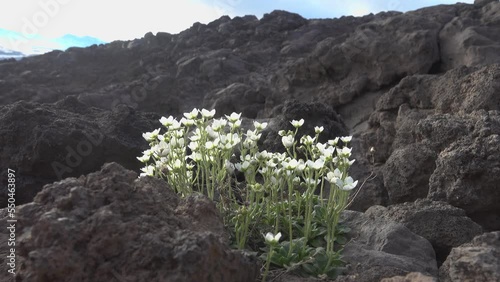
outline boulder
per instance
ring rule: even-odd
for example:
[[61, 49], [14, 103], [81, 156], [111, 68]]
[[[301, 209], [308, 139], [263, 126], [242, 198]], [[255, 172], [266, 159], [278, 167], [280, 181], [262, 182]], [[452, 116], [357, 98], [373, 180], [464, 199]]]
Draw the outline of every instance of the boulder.
[[138, 179], [137, 174], [115, 163], [104, 164], [100, 171], [76, 178], [70, 178], [48, 185], [35, 197], [34, 202], [18, 207], [17, 212], [18, 225], [17, 230], [18, 245], [17, 249], [18, 269], [16, 279], [20, 281], [113, 281], [255, 281], [259, 273], [259, 266], [254, 259], [229, 248], [221, 219], [213, 202], [201, 197], [180, 199], [163, 180], [148, 177]]
[[389, 278], [385, 278], [380, 281], [383, 282], [438, 282], [437, 278], [430, 276], [417, 272], [414, 272], [410, 273], [405, 276], [396, 276]]
[[[32, 201], [33, 197], [42, 189], [43, 185], [71, 176], [78, 176], [98, 170], [105, 162], [116, 161], [127, 168], [138, 171], [142, 165], [136, 158], [146, 149], [148, 144], [142, 137], [142, 133], [151, 131], [160, 126], [157, 115], [137, 112], [127, 106], [119, 106], [113, 111], [106, 111], [89, 107], [77, 101], [76, 97], [72, 96], [54, 104], [41, 104], [21, 101], [7, 106], [3, 106], [0, 112], [0, 168], [2, 172], [10, 168], [16, 171], [17, 190], [15, 198], [18, 205]], [[6, 186], [2, 186], [0, 193], [0, 206], [4, 208], [7, 204]], [[6, 184], [7, 174], [1, 173], [1, 182]]]
[[481, 282], [500, 281], [500, 232], [496, 232], [486, 233], [482, 235], [475, 237], [471, 242], [452, 249], [450, 254], [439, 270], [439, 277], [442, 282], [474, 281]]
[[476, 236], [482, 234], [482, 227], [466, 216], [465, 210], [454, 207], [444, 202], [431, 201], [427, 199], [419, 199], [414, 202], [410, 202], [401, 204], [391, 205], [386, 208], [381, 206], [373, 206], [366, 211], [366, 214], [379, 218], [383, 218], [397, 222], [402, 224], [414, 233], [423, 237], [431, 243], [435, 251], [438, 265], [442, 264], [450, 252], [453, 247], [457, 247], [472, 240]]
[[436, 161], [436, 168], [429, 180], [429, 198], [435, 200], [442, 200], [465, 210], [472, 219], [480, 224], [487, 230], [500, 230], [500, 208], [498, 204], [500, 200], [500, 191], [497, 186], [500, 181], [500, 112], [496, 111], [484, 112], [486, 111], [471, 113], [470, 118], [476, 121], [474, 131], [456, 141], [440, 153]]
[[346, 236], [349, 240], [344, 247], [342, 255], [344, 261], [348, 262], [347, 271], [343, 276], [339, 277], [338, 281], [379, 281], [383, 278], [401, 275], [405, 275], [412, 272], [420, 272], [426, 275], [437, 276], [437, 265], [434, 251], [431, 244], [427, 240], [420, 236], [413, 233], [403, 225], [389, 220], [358, 212], [350, 211], [345, 211], [341, 218], [343, 224], [351, 229]]

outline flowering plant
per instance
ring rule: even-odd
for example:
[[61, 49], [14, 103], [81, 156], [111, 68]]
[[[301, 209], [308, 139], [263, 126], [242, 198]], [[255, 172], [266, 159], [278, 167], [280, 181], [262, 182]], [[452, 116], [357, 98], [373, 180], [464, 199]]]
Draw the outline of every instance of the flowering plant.
[[[321, 277], [336, 275], [335, 268], [341, 264], [338, 253], [334, 248], [334, 243], [340, 241], [339, 218], [342, 211], [347, 207], [349, 194], [358, 184], [347, 173], [354, 160], [350, 160], [351, 150], [348, 145], [352, 137], [339, 137], [322, 144], [318, 140], [324, 128], [315, 126], [315, 136], [304, 135], [298, 139], [297, 132], [304, 123], [303, 119], [290, 121], [294, 130], [280, 130], [279, 134], [286, 153], [260, 151], [257, 144], [267, 124], [254, 121], [254, 129], [245, 131], [241, 128], [241, 114], [234, 113], [214, 120], [215, 111], [193, 109], [179, 121], [171, 116], [159, 120], [165, 129], [162, 134], [160, 129], [142, 134], [152, 147], [137, 158], [145, 164], [140, 177], [147, 175], [166, 179], [172, 188], [183, 197], [196, 193], [203, 193], [216, 203], [232, 236], [234, 244], [240, 249], [249, 248], [259, 253], [267, 243], [269, 249], [261, 254], [266, 263], [266, 277], [270, 263], [276, 266]], [[244, 175], [244, 181], [238, 183], [236, 174]], [[285, 239], [280, 242], [282, 231]], [[264, 230], [269, 231], [262, 239]]]

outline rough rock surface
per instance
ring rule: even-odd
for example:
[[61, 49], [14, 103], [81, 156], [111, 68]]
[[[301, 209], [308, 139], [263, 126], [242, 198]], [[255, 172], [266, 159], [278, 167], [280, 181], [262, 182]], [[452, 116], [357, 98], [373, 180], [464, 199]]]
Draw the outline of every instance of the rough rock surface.
[[471, 242], [455, 248], [451, 251], [450, 255], [441, 267], [439, 271], [439, 277], [441, 282], [476, 281], [481, 282], [500, 281], [500, 232], [496, 232], [486, 233], [475, 238]]
[[453, 247], [457, 247], [472, 240], [476, 236], [482, 234], [482, 228], [465, 215], [465, 211], [454, 207], [444, 202], [436, 202], [425, 199], [421, 199], [414, 202], [392, 205], [386, 208], [381, 206], [373, 206], [366, 211], [366, 214], [379, 218], [384, 218], [398, 222], [404, 225], [414, 233], [425, 238], [432, 244], [436, 254], [438, 265], [442, 264]]
[[137, 174], [114, 163], [103, 165], [101, 171], [76, 178], [69, 178], [47, 186], [38, 194], [33, 202], [18, 208], [18, 265], [17, 279], [24, 281], [228, 281], [255, 281], [259, 273], [259, 266], [255, 261], [239, 252], [231, 250], [225, 243], [224, 228], [213, 203], [202, 198], [189, 198], [181, 201], [164, 181], [151, 178], [137, 179]]
[[389, 196], [389, 203], [399, 203], [427, 197], [431, 199], [445, 201], [466, 211], [468, 216], [480, 223], [486, 230], [496, 230], [500, 228], [500, 211], [497, 203], [500, 199], [500, 195], [497, 187], [500, 163], [498, 159], [500, 126], [499, 116], [500, 104], [498, 92], [500, 88], [500, 65], [494, 64], [483, 67], [467, 68], [463, 67], [452, 70], [441, 76], [429, 75], [419, 75], [407, 77], [378, 100], [376, 109], [370, 118], [371, 127], [362, 134], [364, 147], [377, 146], [374, 157], [375, 161], [385, 163], [382, 171], [385, 188]]
[[[75, 97], [70, 96], [54, 104], [41, 104], [21, 101], [13, 104], [1, 107], [0, 114], [0, 168], [2, 172], [0, 179], [2, 183], [7, 183], [7, 175], [3, 173], [9, 168], [16, 170], [16, 183], [18, 188], [15, 195], [17, 205], [30, 202], [43, 185], [71, 176], [78, 176], [98, 170], [106, 162], [115, 161], [129, 169], [137, 170], [143, 165], [136, 159], [147, 146], [141, 134], [159, 127], [157, 115], [138, 112], [126, 106], [119, 106], [113, 111], [105, 111], [87, 106], [77, 101]], [[2, 186], [0, 193], [0, 206], [5, 207], [7, 202], [6, 186]]]
[[350, 240], [345, 246], [343, 252], [343, 259], [350, 264], [345, 275], [339, 278], [339, 281], [378, 281], [383, 278], [401, 275], [405, 275], [411, 272], [420, 272], [427, 275], [436, 276], [438, 271], [434, 251], [431, 244], [425, 239], [413, 233], [401, 224], [386, 219], [352, 211], [345, 211], [341, 218], [342, 222], [352, 230], [346, 235]]
[[416, 272], [412, 272], [405, 276], [397, 276], [389, 278], [385, 278], [380, 281], [382, 282], [438, 282], [437, 278], [420, 273]]
[[[439, 231], [443, 234], [460, 226], [475, 229], [463, 214], [446, 205], [433, 203], [428, 207], [413, 201], [423, 198], [445, 202], [464, 211], [466, 216], [482, 226], [485, 231], [500, 230], [500, 189], [500, 138], [500, 1], [478, 0], [473, 4], [439, 5], [405, 13], [385, 12], [358, 17], [344, 17], [333, 19], [305, 19], [296, 14], [280, 11], [271, 12], [260, 19], [254, 16], [222, 17], [208, 24], [197, 23], [179, 34], [151, 33], [132, 41], [119, 41], [87, 48], [75, 48], [22, 59], [0, 61], [0, 180], [4, 184], [6, 167], [17, 170], [17, 203], [29, 202], [44, 185], [59, 178], [51, 163], [60, 162], [61, 177], [78, 176], [98, 170], [105, 162], [116, 161], [127, 168], [137, 170], [140, 165], [136, 158], [147, 145], [140, 134], [159, 127], [158, 116], [179, 115], [195, 107], [216, 108], [219, 116], [233, 111], [242, 112], [248, 124], [254, 119], [269, 121], [269, 129], [263, 134], [262, 145], [271, 148], [282, 147], [275, 132], [288, 126], [288, 120], [306, 118], [305, 132], [311, 133], [313, 125], [325, 125], [324, 138], [353, 134], [353, 156], [357, 159], [351, 169], [351, 175], [365, 185], [356, 187], [357, 196], [349, 208], [363, 212], [373, 205], [394, 205], [391, 209], [410, 218], [404, 225], [417, 227], [424, 222], [420, 216], [442, 212], [435, 221], [450, 219]], [[432, 239], [435, 233], [428, 233], [441, 262], [446, 252], [437, 247], [441, 243], [446, 250], [462, 242], [450, 234], [442, 235], [443, 241]], [[388, 278], [421, 269], [388, 270], [385, 277], [373, 266], [364, 277]], [[203, 208], [194, 201], [191, 205], [203, 215]], [[1, 190], [0, 205], [5, 206], [5, 192]], [[467, 238], [477, 234], [464, 231]], [[422, 210], [409, 212], [409, 207]], [[95, 147], [93, 141], [102, 140]]]
[[307, 135], [314, 136], [315, 132], [314, 128], [317, 126], [323, 126], [324, 130], [320, 136], [319, 141], [324, 142], [334, 138], [348, 135], [348, 130], [343, 121], [332, 107], [320, 103], [314, 102], [302, 103], [295, 100], [291, 100], [285, 102], [274, 115], [275, 117], [271, 119], [268, 126], [264, 131], [261, 138], [262, 143], [260, 148], [272, 151], [285, 151], [281, 138], [278, 134], [278, 130], [292, 130], [295, 128], [289, 123], [293, 120], [304, 119], [304, 123], [297, 133], [298, 136]]

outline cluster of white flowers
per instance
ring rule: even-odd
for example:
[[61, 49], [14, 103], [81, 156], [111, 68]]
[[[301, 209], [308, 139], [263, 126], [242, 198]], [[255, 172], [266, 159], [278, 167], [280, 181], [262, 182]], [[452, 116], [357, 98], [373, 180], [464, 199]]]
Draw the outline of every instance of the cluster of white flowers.
[[[347, 173], [354, 160], [351, 160], [351, 148], [347, 146], [353, 137], [349, 136], [332, 139], [325, 143], [319, 142], [319, 135], [324, 131], [323, 127], [314, 127], [315, 136], [305, 135], [297, 139], [297, 132], [304, 123], [304, 119], [291, 121], [294, 131], [278, 131], [286, 153], [259, 151], [258, 143], [267, 124], [254, 121], [252, 130], [243, 131], [241, 114], [235, 113], [219, 118], [214, 118], [216, 110], [195, 109], [187, 113], [179, 120], [171, 116], [159, 119], [165, 130], [158, 129], [143, 134], [144, 139], [148, 141], [151, 148], [145, 151], [138, 159], [145, 164], [140, 176], [152, 176], [165, 178], [176, 192], [184, 196], [191, 194], [193, 190], [207, 194], [210, 199], [214, 200], [215, 195], [224, 195], [227, 199], [236, 201], [232, 196], [229, 178], [236, 170], [245, 174], [246, 191], [240, 191], [243, 199], [248, 205], [236, 205], [237, 215], [244, 217], [254, 216], [258, 213], [249, 213], [248, 209], [258, 209], [258, 205], [280, 205], [279, 201], [290, 202], [296, 197], [308, 198], [308, 204], [312, 206], [311, 197], [319, 186], [321, 200], [323, 205], [323, 189], [326, 183], [330, 184], [331, 189], [336, 189], [347, 193], [329, 193], [337, 196], [327, 199], [327, 205], [331, 205], [331, 213], [338, 213], [337, 202], [344, 208], [348, 192], [356, 187], [359, 182], [353, 180]], [[240, 247], [244, 247], [249, 225], [247, 219], [236, 224], [245, 228], [238, 228], [237, 242]], [[268, 241], [279, 241], [279, 232], [276, 236], [266, 235]], [[306, 233], [310, 228], [311, 214], [306, 217]], [[299, 195], [297, 187], [306, 187], [304, 194]], [[239, 151], [239, 160], [235, 163], [230, 161], [236, 159], [236, 151]]]

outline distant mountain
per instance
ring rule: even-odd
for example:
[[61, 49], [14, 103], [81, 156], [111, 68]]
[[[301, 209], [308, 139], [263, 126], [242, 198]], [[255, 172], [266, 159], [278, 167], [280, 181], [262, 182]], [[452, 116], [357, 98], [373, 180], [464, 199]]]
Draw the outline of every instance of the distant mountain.
[[[88, 36], [78, 36], [71, 34], [67, 34], [57, 38], [48, 38], [38, 35], [34, 37], [27, 38], [21, 33], [0, 28], [0, 59], [4, 58], [21, 57], [25, 55], [36, 55], [46, 53], [55, 50], [65, 50], [71, 47], [87, 47], [96, 44], [100, 44], [107, 43], [99, 39]], [[14, 41], [16, 44], [12, 44]]]
[[55, 39], [53, 41], [61, 45], [65, 49], [69, 48], [70, 47], [87, 47], [96, 44], [102, 44], [107, 43], [97, 38], [92, 37], [88, 36], [83, 36], [81, 37], [70, 34], [67, 34], [63, 36]]
[[21, 58], [25, 56], [26, 55], [21, 52], [15, 51], [0, 46], [0, 60], [2, 60], [10, 58]]

